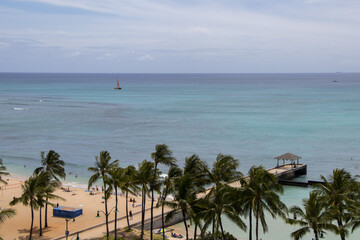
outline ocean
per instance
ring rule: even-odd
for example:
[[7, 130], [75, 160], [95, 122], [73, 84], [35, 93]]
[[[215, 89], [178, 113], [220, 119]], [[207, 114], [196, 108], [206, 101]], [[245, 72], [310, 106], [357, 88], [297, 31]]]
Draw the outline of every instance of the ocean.
[[[344, 168], [354, 174], [360, 174], [360, 74], [353, 73], [305, 74], [73, 74], [39, 73], [0, 73], [0, 156], [11, 173], [28, 177], [36, 167], [40, 166], [40, 151], [56, 150], [66, 163], [67, 183], [85, 187], [89, 176], [87, 168], [94, 165], [95, 155], [104, 150], [109, 151], [113, 159], [120, 159], [120, 166], [136, 165], [145, 159], [150, 160], [156, 144], [167, 144], [177, 159], [179, 165], [183, 166], [185, 157], [196, 154], [211, 166], [218, 153], [231, 154], [240, 161], [240, 169], [245, 175], [252, 165], [262, 165], [268, 168], [276, 166], [275, 157], [287, 152], [302, 156], [300, 162], [308, 164], [308, 173], [303, 179], [318, 180], [321, 175], [327, 176], [336, 168]], [[287, 201], [301, 203], [301, 198], [297, 193]], [[122, 90], [114, 90], [117, 78], [119, 78]], [[307, 197], [308, 190], [292, 190], [298, 192], [304, 191], [300, 196]]]

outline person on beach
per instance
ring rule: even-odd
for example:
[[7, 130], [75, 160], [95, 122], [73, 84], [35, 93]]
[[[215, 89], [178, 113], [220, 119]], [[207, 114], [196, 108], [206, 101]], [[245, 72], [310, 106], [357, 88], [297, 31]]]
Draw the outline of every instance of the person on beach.
[[129, 212], [130, 220], [132, 220], [133, 219], [133, 215], [131, 209]]

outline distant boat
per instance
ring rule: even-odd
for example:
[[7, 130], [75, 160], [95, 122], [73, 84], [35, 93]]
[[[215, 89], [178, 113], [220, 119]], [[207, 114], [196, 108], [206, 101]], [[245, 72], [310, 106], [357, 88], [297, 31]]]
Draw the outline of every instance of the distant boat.
[[114, 87], [114, 89], [119, 90], [121, 89], [120, 84], [118, 79], [117, 81], [117, 85], [118, 86]]

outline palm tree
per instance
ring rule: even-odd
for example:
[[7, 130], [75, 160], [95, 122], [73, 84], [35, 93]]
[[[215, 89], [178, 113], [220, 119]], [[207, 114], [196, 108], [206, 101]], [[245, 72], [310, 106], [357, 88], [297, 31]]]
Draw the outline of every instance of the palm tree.
[[11, 175], [7, 172], [6, 171], [7, 169], [6, 168], [3, 164], [3, 162], [1, 158], [0, 159], [0, 183], [2, 183], [6, 185], [7, 184], [8, 184], [4, 179], [3, 181], [2, 176], [6, 176]]
[[[115, 210], [115, 238], [113, 239], [117, 239], [117, 222], [118, 202], [118, 188], [123, 192], [129, 193], [128, 192], [135, 194], [134, 193], [129, 185], [129, 183], [126, 169], [119, 167], [115, 166], [110, 170], [109, 175], [109, 186], [108, 190], [110, 194], [114, 188], [115, 192], [116, 199]], [[128, 209], [125, 210], [128, 211]]]
[[[169, 166], [173, 165], [176, 161], [176, 160], [172, 155], [172, 151], [167, 148], [169, 147], [165, 144], [157, 144], [155, 148], [155, 152], [151, 153], [151, 157], [154, 161], [154, 175], [151, 183], [154, 187], [157, 175], [157, 168], [158, 164], [163, 164], [167, 166]], [[152, 193], [151, 198], [152, 198], [151, 205], [151, 220], [150, 239], [152, 240], [153, 238], [153, 216], [154, 196], [154, 188], [153, 186], [151, 192]]]
[[3, 208], [5, 209], [1, 209], [0, 212], [0, 223], [3, 223], [4, 222], [6, 218], [10, 218], [14, 216], [15, 214], [15, 210], [10, 208]]
[[191, 203], [191, 206], [193, 215], [191, 216], [192, 222], [193, 222], [195, 226], [194, 227], [194, 238], [192, 239], [196, 240], [197, 238], [197, 229], [199, 228], [201, 232], [203, 228], [202, 222], [203, 218], [203, 216], [202, 214], [205, 209], [199, 206], [198, 202], [203, 200], [201, 199], [203, 198], [199, 198], [195, 200]]
[[109, 193], [112, 192], [113, 188], [115, 191], [115, 221], [114, 225], [115, 231], [114, 239], [117, 240], [117, 222], [118, 202], [118, 188], [121, 184], [122, 186], [122, 181], [124, 177], [124, 169], [120, 167], [116, 166], [114, 166], [109, 172], [109, 185], [108, 189]]
[[222, 238], [224, 240], [226, 239], [221, 217], [222, 214], [224, 214], [241, 228], [241, 229], [246, 230], [246, 226], [239, 216], [238, 212], [234, 206], [235, 201], [233, 201], [233, 191], [232, 187], [226, 186], [228, 185], [219, 184], [214, 190], [211, 196], [207, 196], [203, 199], [199, 199], [198, 205], [204, 209], [201, 213], [204, 219], [204, 225], [203, 230], [205, 231], [211, 224], [215, 223], [214, 228], [216, 232], [217, 234], [220, 226]]
[[303, 204], [304, 210], [299, 207], [300, 206], [295, 206], [291, 207], [290, 212], [297, 216], [296, 219], [287, 218], [287, 223], [294, 225], [300, 225], [301, 228], [291, 233], [291, 237], [295, 240], [301, 239], [304, 235], [312, 230], [314, 234], [316, 240], [320, 239], [318, 235], [326, 230], [336, 231], [337, 227], [329, 222], [329, 219], [327, 215], [325, 207], [320, 200], [319, 194], [314, 191], [309, 194], [309, 199], [303, 199]]
[[239, 166], [239, 161], [231, 156], [232, 155], [225, 155], [221, 153], [217, 155], [217, 157], [213, 164], [213, 167], [210, 173], [210, 178], [212, 182], [216, 184], [221, 183], [233, 181], [241, 177], [242, 175], [241, 173], [237, 171], [237, 167]]
[[186, 239], [189, 239], [187, 222], [186, 221], [186, 216], [194, 216], [192, 205], [196, 198], [196, 193], [195, 188], [196, 190], [195, 181], [190, 174], [185, 174], [175, 179], [174, 183], [174, 187], [173, 191], [174, 201], [164, 203], [173, 209], [167, 214], [166, 221], [167, 221], [173, 217], [176, 212], [181, 211], [186, 232]]
[[[42, 166], [36, 169], [35, 168], [34, 174], [38, 174], [42, 172], [46, 172], [50, 175], [49, 176], [48, 180], [45, 181], [49, 182], [52, 179], [54, 179], [59, 182], [60, 182], [59, 178], [65, 179], [66, 175], [64, 167], [66, 163], [62, 160], [60, 160], [60, 155], [53, 150], [50, 150], [45, 157], [45, 151], [41, 151], [41, 162]], [[47, 214], [48, 206], [47, 201], [48, 203], [48, 198], [46, 199], [45, 208], [45, 228], [48, 227]]]
[[42, 209], [45, 205], [46, 201], [45, 199], [45, 195], [44, 192], [42, 192], [36, 196], [36, 201], [39, 208], [39, 235], [41, 238], [42, 234]]
[[209, 196], [212, 195], [216, 187], [220, 184], [233, 181], [240, 178], [242, 176], [241, 172], [237, 171], [237, 166], [238, 168], [239, 164], [238, 160], [234, 158], [230, 155], [225, 155], [221, 153], [217, 155], [217, 157], [213, 164], [213, 166], [212, 170], [206, 169], [206, 170], [208, 174], [209, 181], [214, 184], [215, 184], [210, 190], [207, 195]]
[[130, 230], [129, 214], [128, 203], [128, 194], [130, 193], [134, 195], [136, 195], [136, 192], [139, 191], [139, 187], [137, 186], [136, 179], [137, 174], [138, 174], [136, 169], [132, 164], [124, 169], [124, 174], [123, 185], [119, 186], [120, 189], [124, 192], [125, 192], [126, 198], [126, 213], [128, 229]]
[[154, 174], [154, 165], [153, 163], [146, 160], [143, 161], [143, 162], [139, 164], [139, 168], [138, 173], [135, 179], [137, 184], [141, 185], [142, 207], [141, 230], [141, 234], [140, 238], [143, 239], [144, 233], [144, 223], [145, 217], [146, 199], [146, 195], [148, 195], [150, 190], [149, 186], [153, 178]]
[[40, 236], [42, 236], [42, 209], [43, 207], [48, 205], [49, 204], [54, 207], [54, 204], [49, 202], [49, 199], [54, 199], [65, 200], [65, 199], [59, 196], [54, 194], [54, 191], [61, 186], [61, 182], [58, 181], [54, 179], [50, 179], [49, 173], [47, 172], [43, 172], [39, 174], [42, 176], [37, 176], [42, 180], [38, 183], [42, 188], [42, 193], [37, 195], [37, 201], [39, 208], [39, 212], [40, 218], [39, 216], [40, 224]]
[[[9, 218], [15, 215], [15, 210], [11, 208], [0, 209], [0, 223], [3, 223], [7, 217], [8, 218]], [[2, 175], [3, 176], [11, 175], [7, 172], [5, 171], [7, 170], [6, 168], [3, 164], [3, 162], [1, 158], [0, 159], [0, 183], [7, 185], [8, 183], [2, 179]], [[0, 240], [2, 239], [0, 236]]]
[[[159, 204], [161, 205], [162, 209], [162, 225], [163, 233], [164, 233], [165, 224], [164, 213], [164, 208], [166, 199], [168, 195], [171, 191], [174, 180], [182, 174], [182, 170], [177, 166], [171, 166], [169, 169], [168, 173], [163, 182], [163, 190], [161, 196], [161, 198]], [[164, 240], [165, 240], [165, 234], [163, 234], [163, 239]]]
[[[192, 178], [193, 186], [193, 190], [197, 196], [200, 193], [205, 191], [205, 186], [211, 183], [208, 174], [208, 168], [205, 162], [200, 159], [198, 155], [194, 154], [189, 157], [185, 158], [184, 174], [186, 174]], [[195, 226], [194, 229], [194, 239], [196, 240], [197, 233], [197, 229], [199, 226], [202, 230], [202, 226], [201, 222], [202, 218], [201, 212], [205, 209], [203, 209], [197, 205], [198, 198], [197, 200], [191, 201], [190, 204], [191, 212], [194, 213], [190, 216]]]
[[335, 169], [330, 177], [330, 182], [324, 176], [320, 176], [324, 183], [316, 186], [318, 194], [319, 192], [321, 201], [327, 206], [327, 211], [332, 219], [333, 219], [337, 222], [338, 230], [340, 236], [342, 240], [344, 240], [349, 233], [348, 229], [351, 225], [349, 221], [351, 219], [352, 211], [350, 211], [351, 207], [357, 203], [354, 200], [357, 192], [356, 189], [357, 185], [355, 179], [351, 175], [351, 174], [343, 169]]
[[205, 162], [200, 159], [198, 155], [194, 154], [189, 157], [185, 157], [185, 162], [184, 171], [183, 169], [184, 174], [187, 174], [192, 177], [194, 181], [194, 185], [196, 186], [196, 190], [194, 191], [201, 192], [204, 190], [204, 186], [211, 183], [211, 182], [208, 175], [208, 168]]
[[38, 199], [44, 197], [43, 194], [43, 188], [42, 183], [43, 179], [40, 178], [39, 175], [32, 175], [22, 186], [22, 194], [20, 197], [16, 198], [10, 202], [11, 207], [12, 206], [16, 204], [21, 203], [26, 206], [30, 206], [31, 210], [31, 220], [30, 233], [29, 240], [33, 239], [32, 238], [33, 225], [34, 217], [34, 210], [37, 210], [39, 207], [39, 203]]
[[107, 201], [109, 197], [109, 194], [107, 194], [107, 184], [109, 177], [109, 173], [112, 168], [118, 164], [118, 160], [111, 162], [111, 157], [108, 151], [101, 151], [100, 154], [100, 158], [99, 156], [95, 156], [95, 162], [94, 167], [89, 167], [88, 170], [94, 173], [90, 178], [88, 182], [88, 190], [90, 189], [97, 180], [102, 179], [103, 181], [104, 190], [105, 206], [106, 227], [107, 233], [107, 239], [109, 239], [108, 214], [109, 216], [107, 205]]
[[[10, 218], [14, 216], [15, 214], [15, 210], [10, 208], [6, 208], [1, 210], [0, 211], [0, 223], [3, 223], [4, 222], [6, 218]], [[0, 239], [1, 240], [2, 240], [1, 236]]]
[[[208, 176], [207, 176], [209, 183], [214, 184], [210, 189], [211, 190], [207, 193], [207, 197], [212, 196], [213, 196], [216, 188], [226, 182], [234, 181], [234, 180], [239, 178], [243, 175], [241, 173], [237, 171], [237, 167], [239, 166], [239, 161], [231, 156], [232, 155], [225, 155], [221, 153], [219, 153], [216, 159], [213, 164], [213, 168], [211, 170], [207, 168], [205, 168], [206, 173], [207, 171]], [[213, 232], [215, 229], [215, 221], [213, 221]]]
[[358, 228], [360, 227], [360, 212], [357, 208], [356, 211], [354, 208], [354, 213], [352, 217], [352, 222], [351, 220], [352, 227], [351, 231], [353, 232]]
[[252, 239], [252, 224], [251, 213], [253, 212], [256, 220], [256, 224], [255, 228], [256, 234], [256, 240], [258, 240], [259, 219], [260, 220], [264, 234], [268, 229], [266, 222], [264, 211], [268, 211], [273, 218], [274, 218], [278, 215], [285, 217], [284, 211], [287, 211], [286, 205], [281, 201], [279, 195], [276, 193], [282, 193], [283, 191], [282, 186], [278, 184], [275, 176], [266, 171], [264, 167], [260, 166], [259, 167], [253, 166], [249, 171], [248, 177], [244, 178], [241, 178], [240, 182], [243, 187], [244, 195], [244, 207], [249, 213], [250, 228], [249, 239]]

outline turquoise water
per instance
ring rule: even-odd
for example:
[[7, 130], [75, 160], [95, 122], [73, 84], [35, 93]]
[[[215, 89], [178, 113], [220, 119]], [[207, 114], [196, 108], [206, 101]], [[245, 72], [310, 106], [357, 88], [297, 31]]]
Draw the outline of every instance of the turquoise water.
[[[269, 231], [264, 234], [261, 227], [259, 227], [259, 239], [266, 240], [287, 240], [291, 239], [290, 236], [291, 233], [301, 228], [300, 226], [294, 226], [286, 224], [283, 219], [277, 217], [274, 221], [269, 214], [266, 214], [266, 220], [268, 225]], [[309, 188], [295, 187], [284, 186], [284, 193], [281, 198], [284, 203], [290, 208], [292, 206], [302, 206], [302, 200], [304, 197], [309, 198], [309, 192], [313, 189]], [[227, 230], [235, 236], [241, 240], [245, 240], [248, 239], [248, 232], [245, 232], [238, 228], [235, 224], [231, 222], [225, 216], [224, 220], [224, 224]], [[341, 238], [330, 232], [325, 232], [323, 240], [338, 240]], [[358, 240], [360, 235], [360, 231], [358, 228], [353, 234], [349, 235], [346, 239], [351, 240]], [[311, 233], [306, 234], [302, 239], [306, 240], [310, 240], [314, 237], [313, 232], [309, 232]], [[253, 239], [255, 235], [255, 219], [253, 225]], [[248, 218], [243, 218], [243, 219], [248, 227]]]
[[[317, 180], [322, 175], [329, 175], [334, 168], [344, 168], [354, 174], [360, 174], [359, 164], [360, 156], [360, 74], [22, 74], [0, 73], [0, 155], [11, 172], [20, 175], [30, 175], [34, 168], [40, 165], [40, 151], [55, 149], [67, 163], [66, 171], [74, 173], [67, 176], [67, 181], [77, 185], [85, 185], [89, 176], [87, 168], [95, 162], [94, 156], [103, 150], [108, 150], [114, 159], [119, 159], [122, 166], [135, 165], [145, 159], [149, 160], [156, 144], [165, 143], [172, 149], [180, 167], [184, 162], [184, 158], [195, 153], [210, 164], [220, 152], [232, 155], [240, 160], [240, 170], [245, 173], [253, 164], [262, 165], [268, 168], [275, 166], [274, 157], [289, 152], [302, 156], [301, 162], [308, 164], [308, 173], [305, 179]], [[292, 228], [278, 221], [269, 221], [270, 231], [262, 239], [288, 239]], [[307, 197], [308, 189], [298, 188], [288, 188], [283, 198], [290, 205], [300, 203], [302, 198]], [[123, 90], [118, 91], [113, 89], [119, 76]], [[246, 238], [247, 234], [235, 231], [235, 235]]]
[[[145, 159], [150, 159], [150, 154], [156, 144], [165, 143], [172, 149], [181, 166], [185, 157], [195, 153], [210, 164], [220, 152], [232, 155], [240, 160], [242, 172], [246, 172], [254, 164], [262, 164], [267, 168], [275, 165], [274, 157], [289, 152], [302, 156], [302, 162], [309, 164], [307, 178], [318, 179], [320, 174], [328, 175], [335, 168], [345, 168], [355, 174], [360, 174], [359, 166], [360, 126], [360, 74], [98, 74], [16, 74], [0, 73], [0, 139], [1, 143], [0, 156], [13, 171], [23, 174], [31, 172], [40, 162], [40, 150], [55, 149], [67, 163], [67, 170], [84, 177], [84, 182], [88, 176], [87, 167], [93, 164], [95, 156], [102, 150], [108, 150], [114, 159], [119, 159], [122, 165], [136, 164]], [[123, 89], [119, 91], [113, 90], [118, 75]]]

